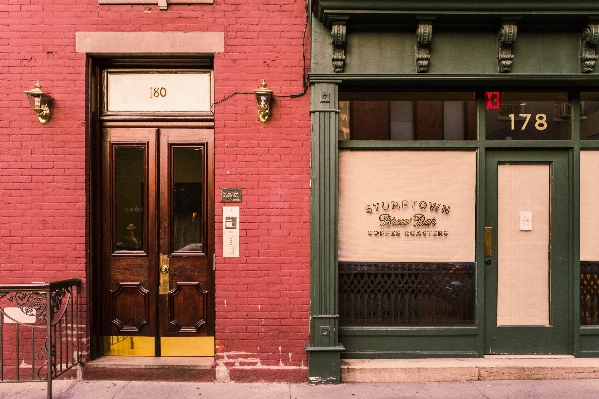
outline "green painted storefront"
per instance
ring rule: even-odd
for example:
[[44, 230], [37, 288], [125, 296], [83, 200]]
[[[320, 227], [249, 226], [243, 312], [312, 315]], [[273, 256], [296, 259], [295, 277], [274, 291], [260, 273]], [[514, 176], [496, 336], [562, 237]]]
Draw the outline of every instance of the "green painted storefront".
[[[311, 51], [312, 174], [311, 221], [311, 341], [307, 345], [310, 382], [339, 383], [341, 359], [372, 358], [479, 357], [489, 354], [569, 354], [578, 357], [599, 356], [599, 326], [594, 313], [599, 296], [594, 289], [598, 272], [592, 243], [599, 241], [590, 223], [594, 196], [593, 173], [599, 147], [599, 122], [594, 121], [595, 109], [599, 109], [599, 68], [595, 66], [595, 48], [599, 40], [599, 4], [592, 1], [376, 1], [312, 0]], [[364, 260], [367, 255], [355, 255], [356, 262], [346, 262], [346, 246], [351, 249], [352, 218], [341, 196], [347, 187], [369, 178], [353, 178], [351, 164], [356, 155], [390, 163], [425, 155], [429, 166], [437, 156], [450, 185], [463, 174], [459, 164], [452, 170], [452, 154], [467, 154], [469, 162], [463, 173], [473, 173], [471, 184], [461, 182], [471, 203], [463, 217], [472, 227], [456, 245], [467, 249], [444, 263], [422, 249], [421, 254], [398, 250], [397, 262], [391, 255], [381, 255], [381, 261]], [[541, 297], [546, 297], [546, 307], [529, 311], [532, 322], [522, 321], [510, 313], [519, 313], [517, 302], [504, 308], [500, 286], [518, 283], [518, 275], [504, 283], [497, 266], [507, 262], [505, 252], [542, 252], [547, 244], [548, 281], [540, 283]], [[436, 284], [441, 290], [430, 295], [421, 290], [408, 301], [387, 309], [389, 295], [376, 289], [380, 277]], [[367, 278], [375, 288], [364, 295], [372, 303], [371, 295], [378, 294], [377, 305], [349, 316], [347, 290], [360, 290]], [[497, 241], [508, 208], [519, 210], [519, 226], [514, 240]], [[544, 222], [548, 231], [546, 243], [518, 250], [518, 236], [539, 230]], [[394, 174], [392, 164], [384, 180], [374, 173], [372, 179], [393, 182], [413, 173]], [[428, 317], [438, 311], [421, 304], [427, 301], [445, 306], [442, 318]], [[385, 226], [402, 222], [389, 211], [379, 218]], [[550, 182], [537, 190], [528, 188], [528, 177]], [[457, 306], [459, 288], [467, 285], [465, 306]], [[519, 191], [530, 205], [508, 204]], [[463, 135], [458, 138], [448, 133], [457, 122]], [[384, 204], [383, 209], [401, 208], [401, 200]], [[525, 207], [543, 206], [545, 210], [526, 220], [534, 213]], [[431, 205], [422, 205], [420, 216], [433, 212]], [[372, 204], [361, 197], [358, 189], [356, 202]], [[362, 232], [365, 248], [372, 239]], [[430, 252], [444, 252], [431, 243]], [[441, 221], [444, 216], [437, 211], [434, 220]], [[454, 277], [465, 270], [470, 277]], [[428, 118], [434, 127], [423, 129]], [[357, 288], [344, 287], [350, 279]], [[436, 122], [441, 132], [432, 134]], [[407, 231], [395, 229], [407, 238]]]

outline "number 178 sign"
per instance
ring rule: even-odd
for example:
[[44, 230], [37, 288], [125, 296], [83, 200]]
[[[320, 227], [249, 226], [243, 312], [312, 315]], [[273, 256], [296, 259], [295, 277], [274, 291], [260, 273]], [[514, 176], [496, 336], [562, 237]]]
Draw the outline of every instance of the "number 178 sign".
[[[531, 121], [533, 114], [525, 113], [519, 114], [510, 114], [508, 115], [511, 121], [511, 130], [515, 130], [519, 127], [519, 130], [525, 130]], [[534, 129], [541, 131], [547, 129], [547, 118], [546, 114], [540, 113], [534, 115]], [[516, 123], [517, 118], [519, 123]]]
[[[534, 129], [538, 131], [546, 130], [548, 126], [547, 121], [547, 105], [552, 103], [544, 101], [523, 101], [518, 93], [485, 92], [485, 108], [488, 110], [498, 110], [500, 116], [509, 118], [510, 122], [510, 131], [519, 130], [523, 131], [527, 129]], [[535, 113], [526, 111], [527, 108], [534, 108], [532, 109], [540, 112]]]

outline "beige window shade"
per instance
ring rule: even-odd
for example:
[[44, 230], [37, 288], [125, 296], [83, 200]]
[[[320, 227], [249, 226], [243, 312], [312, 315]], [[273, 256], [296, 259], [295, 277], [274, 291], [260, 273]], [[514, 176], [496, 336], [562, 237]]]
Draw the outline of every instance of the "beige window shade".
[[475, 253], [476, 152], [472, 151], [339, 151], [339, 260], [357, 262], [473, 262]]
[[599, 180], [597, 176], [599, 172], [599, 151], [581, 151], [580, 156], [580, 261], [599, 261], [599, 246], [597, 240], [597, 226], [599, 226], [599, 206], [597, 206], [597, 198], [599, 195]]
[[[550, 324], [549, 315], [549, 259], [550, 211], [549, 207], [550, 165], [513, 165], [506, 164], [498, 166], [498, 259], [497, 263], [498, 277], [497, 326], [532, 325], [546, 326]], [[522, 223], [522, 211], [532, 215], [530, 223]]]

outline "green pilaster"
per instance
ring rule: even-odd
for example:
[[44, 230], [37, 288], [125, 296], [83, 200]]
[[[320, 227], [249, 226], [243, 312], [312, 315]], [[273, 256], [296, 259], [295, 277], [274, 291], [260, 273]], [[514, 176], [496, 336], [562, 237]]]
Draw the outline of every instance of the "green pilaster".
[[[569, 286], [571, 287], [572, 309], [570, 317], [570, 325], [573, 332], [572, 349], [575, 356], [582, 357], [581, 337], [580, 296], [580, 219], [581, 215], [580, 202], [580, 155], [581, 149], [580, 132], [581, 118], [571, 118], [571, 133], [574, 145], [572, 151], [571, 159], [572, 179], [572, 185], [570, 201], [572, 210], [572, 216], [570, 220], [572, 234], [571, 241], [571, 258], [572, 272], [570, 276]], [[576, 91], [571, 94], [571, 115], [581, 115], [581, 103], [580, 92]]]
[[311, 307], [310, 344], [307, 345], [309, 382], [314, 383], [340, 383], [340, 352], [345, 349], [338, 341], [338, 285], [337, 262], [337, 225], [338, 215], [337, 211], [338, 151], [337, 147], [338, 137], [338, 81], [313, 81], [311, 89], [311, 119], [312, 123], [311, 140]]

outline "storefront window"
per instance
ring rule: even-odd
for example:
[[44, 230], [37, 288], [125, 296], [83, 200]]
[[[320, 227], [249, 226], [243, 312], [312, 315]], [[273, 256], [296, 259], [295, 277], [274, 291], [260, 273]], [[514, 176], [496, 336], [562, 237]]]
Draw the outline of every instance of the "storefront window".
[[588, 150], [580, 152], [580, 262], [580, 324], [585, 325], [599, 325], [599, 249], [596, 238], [596, 227], [599, 222], [599, 210], [596, 205], [596, 198], [599, 191], [599, 181], [596, 176], [599, 169], [599, 151], [593, 150]]
[[599, 92], [581, 92], [580, 117], [580, 138], [583, 140], [595, 140], [599, 139]]
[[476, 105], [474, 93], [340, 93], [339, 140], [442, 140], [451, 141], [476, 140]]
[[476, 151], [351, 151], [339, 152], [339, 240], [338, 244], [340, 305], [340, 325], [365, 326], [437, 326], [474, 324], [475, 282], [475, 221]]
[[568, 94], [564, 92], [542, 92], [538, 93], [524, 92], [485, 92], [486, 140], [567, 140], [571, 138], [570, 131], [570, 115], [571, 105], [568, 100]]

